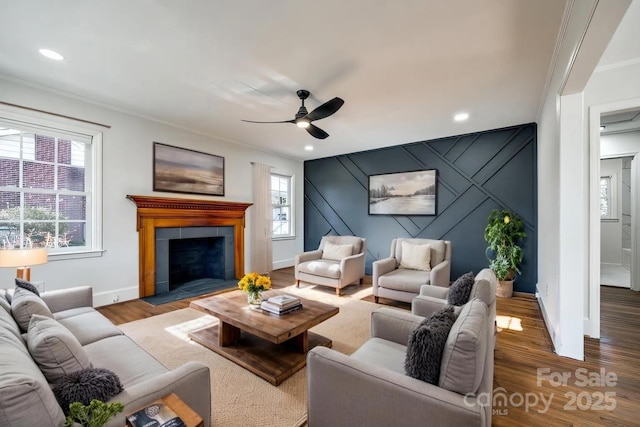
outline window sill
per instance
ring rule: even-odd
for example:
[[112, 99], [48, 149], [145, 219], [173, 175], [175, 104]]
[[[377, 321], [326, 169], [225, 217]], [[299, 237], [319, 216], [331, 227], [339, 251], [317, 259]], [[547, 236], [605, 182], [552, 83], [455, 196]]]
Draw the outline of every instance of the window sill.
[[280, 236], [278, 237], [272, 237], [272, 241], [290, 240], [294, 240], [298, 237], [294, 236]]
[[81, 259], [88, 258], [101, 257], [106, 250], [86, 250], [88, 251], [70, 252], [54, 252], [48, 254], [48, 260], [51, 261], [63, 260], [72, 259]]

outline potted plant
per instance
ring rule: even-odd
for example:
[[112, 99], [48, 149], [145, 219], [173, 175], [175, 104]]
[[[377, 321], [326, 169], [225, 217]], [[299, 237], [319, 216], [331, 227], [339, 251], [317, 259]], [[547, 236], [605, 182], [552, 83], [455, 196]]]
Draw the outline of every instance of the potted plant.
[[120, 402], [106, 403], [96, 399], [92, 399], [89, 405], [84, 405], [80, 402], [74, 402], [69, 405], [69, 414], [65, 420], [64, 427], [69, 427], [73, 426], [77, 423], [84, 427], [102, 427], [114, 416], [124, 410], [124, 406]]
[[495, 209], [490, 214], [488, 218], [488, 223], [485, 229], [484, 236], [488, 246], [486, 250], [486, 255], [490, 262], [489, 266], [494, 272], [498, 280], [498, 285], [496, 291], [496, 295], [500, 297], [511, 297], [513, 292], [513, 284], [516, 274], [520, 273], [519, 267], [523, 258], [523, 253], [521, 248], [518, 243], [527, 236], [524, 230], [524, 224], [521, 218], [514, 213], [504, 210]]

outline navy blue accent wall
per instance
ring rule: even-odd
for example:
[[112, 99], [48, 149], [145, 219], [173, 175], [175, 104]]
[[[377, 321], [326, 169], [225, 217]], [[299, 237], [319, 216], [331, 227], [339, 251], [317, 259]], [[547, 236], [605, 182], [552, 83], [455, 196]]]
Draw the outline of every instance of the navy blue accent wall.
[[[396, 237], [414, 237], [452, 240], [452, 280], [468, 271], [477, 272], [488, 265], [485, 250], [484, 229], [491, 209], [506, 209], [516, 212], [525, 221], [527, 237], [523, 243], [524, 259], [522, 273], [515, 281], [514, 291], [534, 293], [537, 280], [537, 194], [536, 123], [420, 142], [308, 161], [304, 165], [304, 250], [316, 249], [323, 235], [355, 235], [367, 238], [366, 271], [371, 274], [371, 262], [389, 256], [391, 240]], [[368, 214], [368, 176], [372, 175], [416, 170], [437, 169], [437, 216], [393, 216]]]

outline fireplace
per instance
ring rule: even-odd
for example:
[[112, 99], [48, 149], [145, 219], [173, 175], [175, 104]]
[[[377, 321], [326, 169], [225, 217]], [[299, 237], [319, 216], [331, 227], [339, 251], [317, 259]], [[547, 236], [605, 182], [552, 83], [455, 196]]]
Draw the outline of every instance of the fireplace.
[[[172, 282], [171, 263], [169, 256], [172, 244], [176, 251], [192, 259], [185, 263], [191, 265], [192, 271], [173, 273], [177, 276], [184, 274], [199, 274], [197, 264], [204, 264], [205, 274], [215, 274], [226, 280], [241, 278], [244, 274], [244, 241], [245, 211], [252, 203], [226, 202], [222, 201], [168, 198], [130, 195], [126, 197], [137, 205], [137, 228], [139, 235], [139, 297], [145, 297], [169, 291]], [[221, 257], [216, 261], [207, 261], [206, 257], [215, 255]], [[200, 250], [204, 250], [205, 254], [195, 255], [194, 247]]]
[[189, 227], [181, 228], [177, 227], [156, 229], [155, 262], [156, 267], [155, 288], [155, 293], [158, 294], [173, 290], [182, 285], [199, 280], [210, 279], [231, 280], [235, 278], [234, 259], [234, 232], [233, 227], [226, 226], [224, 227]]

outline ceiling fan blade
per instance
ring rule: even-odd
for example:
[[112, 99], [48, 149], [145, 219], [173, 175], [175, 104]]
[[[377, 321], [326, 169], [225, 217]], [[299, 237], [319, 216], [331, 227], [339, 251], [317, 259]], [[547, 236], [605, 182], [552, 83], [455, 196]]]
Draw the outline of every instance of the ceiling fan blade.
[[329, 134], [323, 130], [312, 124], [308, 124], [310, 125], [305, 128], [306, 129], [309, 134], [310, 134], [314, 137], [319, 139], [323, 139], [328, 138]]
[[345, 102], [340, 98], [336, 97], [331, 100], [323, 104], [312, 111], [305, 117], [310, 121], [319, 120], [327, 117], [333, 114], [339, 110]]
[[255, 123], [268, 123], [266, 124], [273, 123], [295, 123], [295, 120], [277, 121], [258, 121], [244, 120], [240, 120], [244, 122]]

